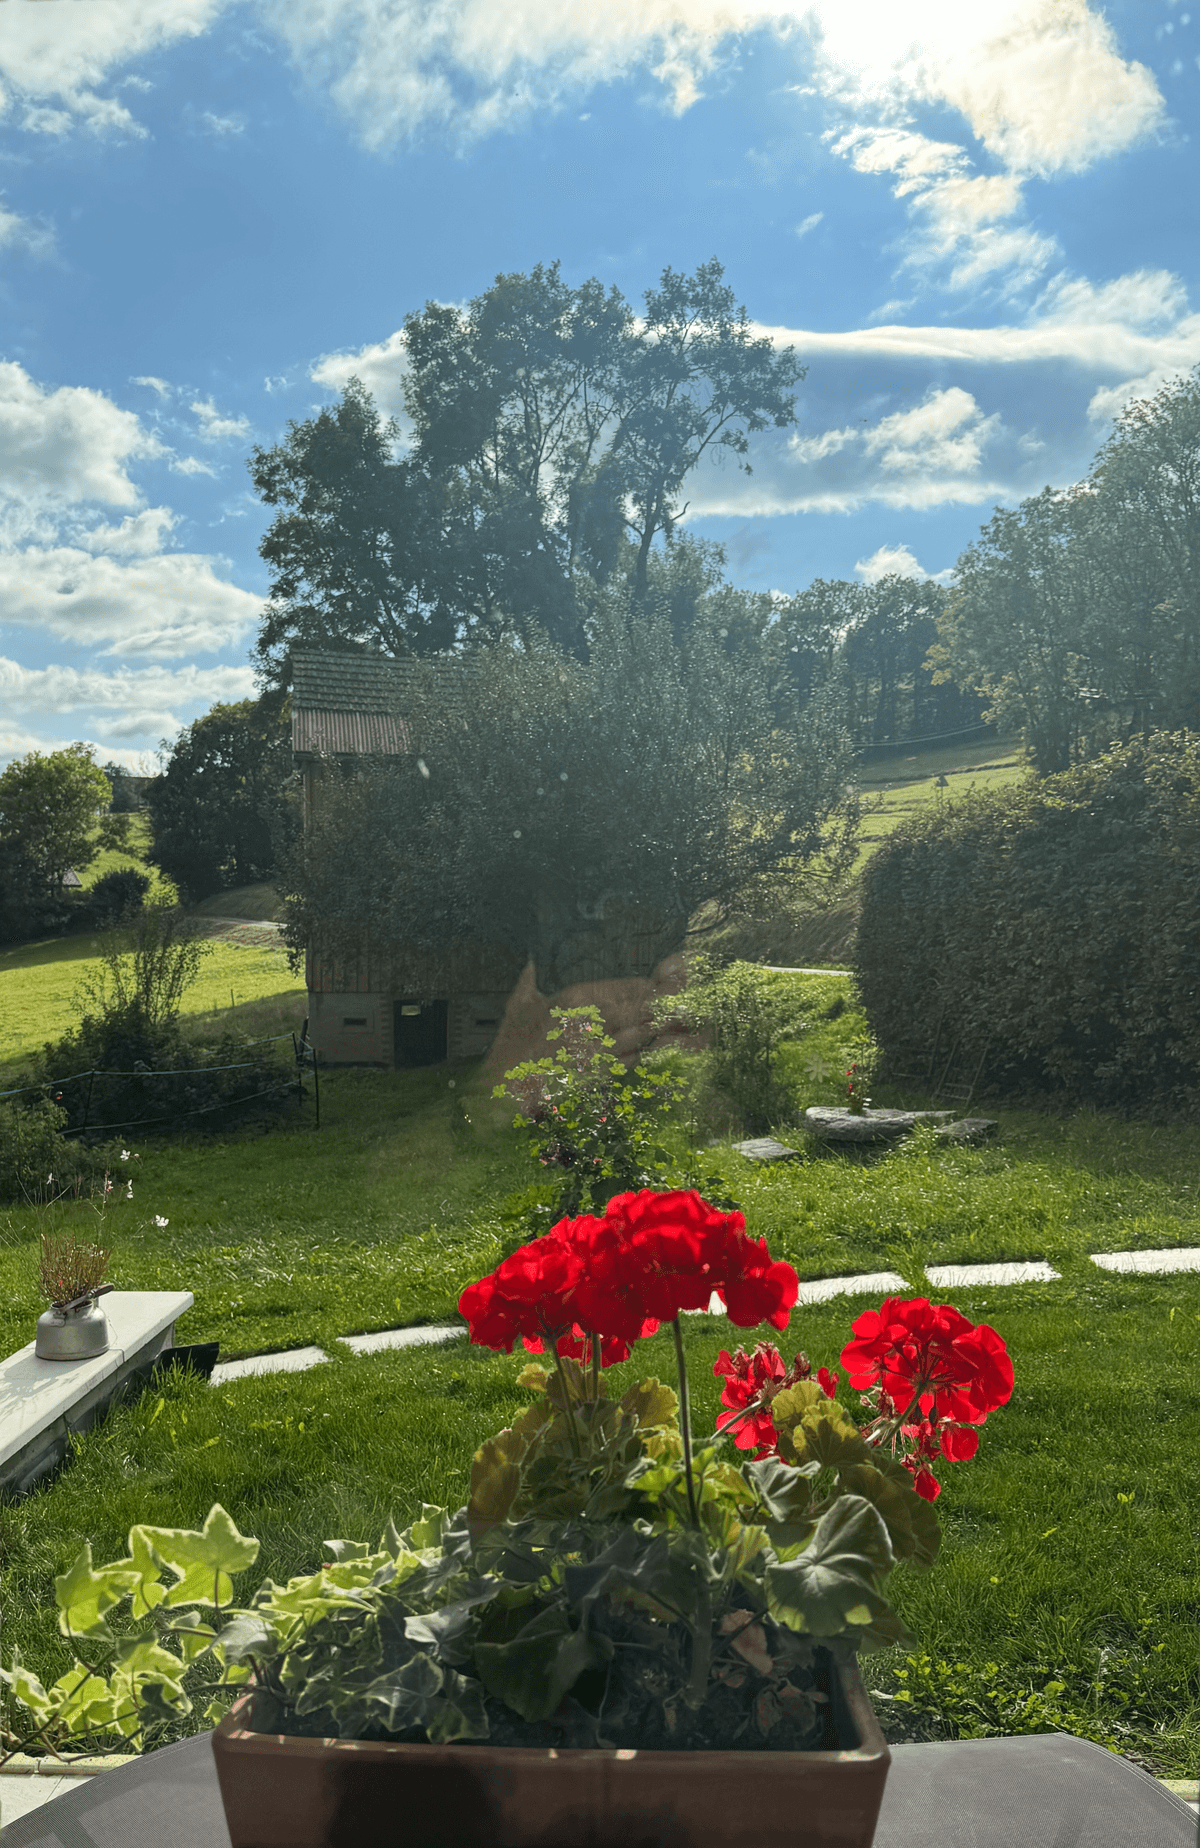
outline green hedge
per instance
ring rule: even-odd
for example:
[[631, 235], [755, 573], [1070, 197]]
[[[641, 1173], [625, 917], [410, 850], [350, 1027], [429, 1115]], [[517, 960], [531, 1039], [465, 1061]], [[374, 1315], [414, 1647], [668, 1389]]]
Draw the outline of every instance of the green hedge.
[[1056, 1091], [1074, 1100], [1121, 1106], [1188, 1106], [1200, 1099], [1200, 742], [1191, 736], [1158, 734], [1044, 781], [941, 805], [895, 831], [867, 866], [855, 960], [864, 1004], [885, 1060], [884, 1075], [924, 1078], [951, 1063], [954, 1078], [979, 1076], [981, 1085], [1000, 1093]]

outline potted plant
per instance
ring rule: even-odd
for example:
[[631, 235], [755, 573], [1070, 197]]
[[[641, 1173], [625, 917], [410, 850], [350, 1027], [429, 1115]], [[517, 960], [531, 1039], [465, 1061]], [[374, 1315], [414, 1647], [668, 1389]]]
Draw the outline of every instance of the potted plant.
[[[51, 1739], [72, 1705], [129, 1739], [188, 1710], [187, 1678], [208, 1662], [217, 1769], [233, 1848], [303, 1848], [393, 1839], [399, 1816], [407, 1833], [468, 1848], [763, 1845], [869, 1848], [889, 1759], [855, 1665], [856, 1652], [908, 1639], [883, 1590], [897, 1560], [927, 1569], [938, 1553], [936, 1462], [973, 1454], [979, 1424], [1011, 1394], [1012, 1370], [999, 1335], [927, 1300], [889, 1301], [859, 1317], [841, 1359], [851, 1387], [866, 1395], [864, 1423], [849, 1412], [840, 1376], [767, 1344], [718, 1356], [724, 1410], [710, 1439], [693, 1440], [680, 1316], [719, 1297], [735, 1327], [786, 1326], [798, 1293], [795, 1273], [747, 1235], [741, 1214], [718, 1212], [693, 1192], [640, 1192], [611, 1199], [603, 1215], [559, 1222], [462, 1294], [473, 1340], [510, 1352], [517, 1342], [544, 1358], [521, 1373], [532, 1400], [520, 1419], [476, 1450], [467, 1505], [453, 1515], [430, 1507], [402, 1534], [390, 1525], [378, 1548], [329, 1541], [332, 1560], [313, 1575], [263, 1587], [235, 1610], [231, 1575], [252, 1563], [258, 1549], [215, 1507], [201, 1533], [135, 1527], [127, 1559], [95, 1570], [88, 1551], [58, 1583], [63, 1629], [87, 1632], [114, 1656], [107, 1678], [95, 1661], [46, 1691], [16, 1662], [4, 1675]], [[610, 1395], [605, 1372], [663, 1324], [671, 1328], [678, 1372], [674, 1387], [650, 1377]], [[104, 1612], [127, 1595], [144, 1623], [134, 1637], [108, 1638]]]
[[111, 1256], [111, 1247], [81, 1239], [72, 1233], [58, 1235], [42, 1233], [39, 1263], [39, 1283], [50, 1306], [38, 1319], [34, 1352], [37, 1358], [55, 1360], [87, 1359], [105, 1352], [109, 1345], [109, 1326], [103, 1311], [98, 1307], [97, 1298], [114, 1287], [103, 1281]]

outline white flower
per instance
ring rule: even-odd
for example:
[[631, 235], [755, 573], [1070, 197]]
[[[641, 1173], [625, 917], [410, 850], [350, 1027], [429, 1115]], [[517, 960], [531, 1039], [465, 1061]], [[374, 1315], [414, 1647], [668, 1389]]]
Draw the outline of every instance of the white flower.
[[123, 1149], [120, 1152], [120, 1160], [125, 1161], [131, 1159], [130, 1151]]
[[156, 1226], [161, 1229], [166, 1228], [169, 1223], [169, 1218], [158, 1215], [155, 1215], [154, 1222]]
[[132, 1182], [131, 1180], [127, 1182], [126, 1196], [127, 1201], [133, 1199], [133, 1191]]

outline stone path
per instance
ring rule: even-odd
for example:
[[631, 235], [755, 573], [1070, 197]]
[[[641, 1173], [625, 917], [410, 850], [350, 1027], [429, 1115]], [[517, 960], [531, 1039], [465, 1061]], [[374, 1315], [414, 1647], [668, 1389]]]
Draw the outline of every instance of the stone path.
[[[1042, 1258], [988, 1263], [931, 1265], [924, 1270], [930, 1287], [939, 1291], [983, 1286], [996, 1287], [1060, 1281], [1061, 1274]], [[880, 1297], [909, 1290], [905, 1279], [892, 1270], [801, 1281], [797, 1307], [827, 1302], [841, 1296], [876, 1295]], [[410, 1326], [336, 1338], [357, 1355], [445, 1343], [465, 1337], [467, 1331], [460, 1323]], [[279, 1373], [304, 1371], [331, 1359], [321, 1347], [309, 1346], [295, 1349], [257, 1355], [219, 1364], [213, 1369], [212, 1385], [222, 1385], [244, 1378]], [[1091, 1261], [1101, 1268], [1121, 1274], [1156, 1275], [1200, 1271], [1200, 1248], [1091, 1254]], [[715, 1296], [706, 1310], [692, 1313], [725, 1313]]]

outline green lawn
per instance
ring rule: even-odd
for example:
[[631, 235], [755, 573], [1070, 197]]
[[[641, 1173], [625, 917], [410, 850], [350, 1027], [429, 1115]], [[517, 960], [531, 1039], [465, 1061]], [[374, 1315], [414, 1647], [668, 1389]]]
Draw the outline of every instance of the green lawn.
[[[900, 1575], [897, 1600], [921, 1642], [911, 1660], [894, 1651], [869, 1662], [885, 1722], [895, 1736], [929, 1737], [1061, 1727], [1100, 1739], [1173, 1776], [1195, 1775], [1200, 1725], [1195, 1633], [1198, 1568], [1193, 1455], [1200, 1408], [1200, 1274], [1118, 1278], [1090, 1264], [1091, 1250], [1200, 1244], [1200, 1128], [1004, 1112], [995, 1145], [950, 1149], [922, 1139], [870, 1163], [822, 1156], [764, 1170], [714, 1148], [755, 1232], [807, 1277], [894, 1267], [921, 1293], [920, 1265], [937, 1260], [1047, 1257], [1063, 1275], [1060, 1283], [952, 1293], [964, 1313], [997, 1326], [1015, 1356], [1015, 1399], [988, 1422], [978, 1459], [946, 1473], [944, 1559], [928, 1579]], [[465, 1347], [355, 1358], [336, 1335], [452, 1315], [459, 1290], [502, 1254], [498, 1204], [534, 1172], [504, 1117], [466, 1067], [417, 1073], [330, 1072], [322, 1083], [322, 1129], [314, 1131], [310, 1104], [265, 1135], [143, 1147], [134, 1200], [112, 1210], [115, 1280], [124, 1286], [192, 1289], [197, 1304], [178, 1327], [180, 1340], [220, 1339], [224, 1355], [317, 1342], [333, 1357], [313, 1371], [210, 1388], [186, 1381], [142, 1395], [78, 1442], [71, 1465], [39, 1492], [0, 1507], [0, 1584], [7, 1634], [39, 1672], [54, 1673], [62, 1655], [50, 1611], [51, 1579], [91, 1537], [99, 1560], [115, 1555], [131, 1523], [194, 1524], [218, 1498], [264, 1546], [260, 1569], [276, 1578], [317, 1564], [325, 1535], [376, 1539], [388, 1512], [407, 1519], [421, 1500], [460, 1502], [472, 1448], [519, 1407], [518, 1360]], [[0, 1212], [0, 1336], [10, 1352], [32, 1328], [35, 1212]], [[796, 1311], [782, 1346], [833, 1364], [867, 1298]], [[790, 1051], [800, 1102], [829, 1097], [834, 1043], [858, 1021], [852, 1009]], [[699, 1317], [687, 1326], [701, 1428], [717, 1404], [711, 1364], [728, 1331]], [[800, 981], [815, 1019], [844, 984], [831, 976]], [[638, 1370], [670, 1371], [664, 1337], [637, 1356]]]
[[[893, 756], [862, 766], [858, 781], [863, 796], [880, 805], [867, 815], [862, 834], [864, 857], [902, 821], [909, 819], [930, 803], [960, 796], [971, 790], [985, 792], [1017, 782], [1028, 773], [1023, 749], [1018, 741], [992, 739], [979, 744], [908, 751], [901, 745]], [[946, 777], [946, 788], [938, 788], [937, 777]]]

